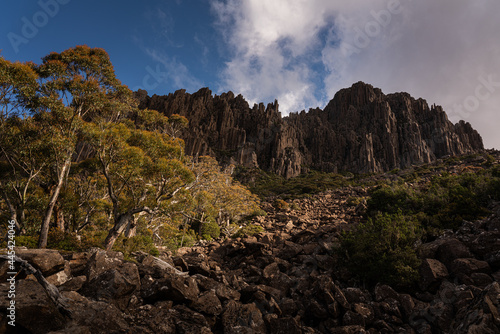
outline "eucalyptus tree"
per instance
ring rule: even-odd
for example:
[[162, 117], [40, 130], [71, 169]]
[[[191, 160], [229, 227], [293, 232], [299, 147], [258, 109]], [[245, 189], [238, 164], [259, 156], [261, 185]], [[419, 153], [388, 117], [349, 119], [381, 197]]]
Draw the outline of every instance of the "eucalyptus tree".
[[31, 63], [13, 63], [0, 56], [0, 193], [9, 212], [10, 220], [15, 221], [18, 234], [22, 230], [25, 221], [26, 211], [26, 205], [30, 188], [35, 180], [40, 174], [46, 163], [44, 155], [46, 146], [41, 129], [31, 116], [31, 111], [36, 103], [36, 94], [38, 90], [38, 75], [34, 69], [35, 65]]
[[39, 103], [34, 116], [44, 127], [50, 136], [51, 157], [50, 171], [53, 183], [49, 191], [49, 198], [42, 221], [38, 246], [42, 248], [46, 247], [50, 221], [61, 190], [70, 170], [72, 159], [75, 153], [79, 136], [82, 132], [83, 125], [94, 118], [110, 112], [119, 117], [122, 112], [126, 112], [133, 103], [131, 91], [116, 78], [112, 64], [107, 53], [102, 49], [85, 46], [78, 46], [59, 53], [51, 53], [42, 59], [42, 63], [36, 67], [39, 77]]
[[[179, 190], [189, 185], [193, 179], [193, 174], [183, 162], [183, 155], [181, 151], [182, 141], [159, 131], [151, 131], [139, 128], [132, 122], [128, 121], [118, 122], [111, 122], [103, 120], [86, 124], [86, 135], [85, 139], [93, 148], [101, 167], [101, 171], [106, 180], [108, 193], [113, 209], [113, 225], [108, 234], [104, 243], [105, 249], [110, 250], [121, 233], [134, 222], [134, 216], [138, 214], [160, 215], [165, 202], [172, 199]], [[168, 118], [153, 110], [137, 110], [138, 117], [146, 121], [146, 127], [151, 126], [157, 127], [162, 124], [168, 124]]]

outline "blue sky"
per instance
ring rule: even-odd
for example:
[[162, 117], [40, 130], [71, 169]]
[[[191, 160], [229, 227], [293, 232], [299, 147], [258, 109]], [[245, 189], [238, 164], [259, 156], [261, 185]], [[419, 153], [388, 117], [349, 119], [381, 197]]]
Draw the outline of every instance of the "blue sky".
[[453, 123], [462, 118], [470, 122], [482, 134], [486, 147], [500, 148], [499, 126], [500, 122], [500, 21], [497, 17], [500, 12], [500, 0], [420, 0], [147, 0], [18, 0], [6, 1], [0, 14], [0, 53], [5, 59], [37, 62], [51, 51], [60, 52], [70, 47], [83, 44], [103, 48], [109, 53], [118, 77], [132, 89], [143, 88], [151, 94], [167, 94], [182, 88], [191, 93], [208, 86], [216, 95], [230, 90], [242, 95], [251, 103], [278, 101], [283, 114], [326, 105], [338, 90], [360, 80], [381, 88], [386, 94], [405, 90], [412, 95], [443, 106]]

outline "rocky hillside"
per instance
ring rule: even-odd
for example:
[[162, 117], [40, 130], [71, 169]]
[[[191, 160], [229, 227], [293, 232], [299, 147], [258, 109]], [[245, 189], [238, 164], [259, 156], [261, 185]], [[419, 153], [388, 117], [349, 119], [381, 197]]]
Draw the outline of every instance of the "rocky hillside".
[[136, 92], [141, 107], [159, 110], [167, 115], [179, 114], [189, 118], [189, 128], [180, 136], [186, 141], [186, 150], [189, 155], [211, 155], [226, 163], [230, 162], [249, 167], [256, 167], [288, 177], [296, 176], [309, 168], [328, 172], [349, 171], [358, 173], [387, 171], [396, 168], [404, 168], [417, 163], [427, 163], [444, 156], [475, 152], [484, 148], [481, 137], [468, 123], [461, 121], [453, 126], [440, 106], [429, 106], [425, 100], [412, 98], [408, 93], [383, 94], [381, 90], [359, 81], [350, 88], [340, 90], [324, 109], [312, 109], [281, 118], [277, 101], [265, 107], [262, 103], [251, 108], [241, 95], [236, 96], [231, 92], [214, 97], [207, 87], [191, 95], [182, 90], [166, 96], [148, 96], [145, 91]]
[[[489, 214], [483, 219], [463, 222], [456, 230], [447, 230], [434, 240], [418, 245], [419, 267], [417, 288], [402, 289], [384, 284], [366, 285], [354, 277], [339, 261], [340, 231], [353, 229], [363, 220], [370, 189], [384, 182], [409, 175], [418, 175], [409, 186], [425, 186], [432, 178], [444, 173], [469, 176], [488, 166], [498, 172], [500, 153], [491, 151], [491, 155], [452, 158], [453, 163], [438, 162], [409, 170], [370, 176], [363, 185], [343, 187], [307, 197], [288, 201], [288, 206], [264, 205], [267, 215], [254, 218], [253, 223], [264, 228], [264, 232], [241, 238], [221, 240], [180, 249], [174, 254], [166, 251], [158, 257], [138, 252], [133, 261], [124, 259], [123, 254], [95, 249], [79, 253], [60, 253], [54, 250], [16, 249], [16, 254], [39, 270], [59, 294], [59, 310], [33, 275], [27, 276], [22, 270], [16, 279], [16, 331], [22, 333], [271, 333], [277, 334], [312, 333], [500, 333], [500, 202], [489, 201]], [[10, 286], [6, 281], [8, 267], [5, 259], [0, 265], [0, 293], [6, 297]], [[11, 330], [6, 319], [7, 299], [3, 297], [0, 301], [0, 332]]]

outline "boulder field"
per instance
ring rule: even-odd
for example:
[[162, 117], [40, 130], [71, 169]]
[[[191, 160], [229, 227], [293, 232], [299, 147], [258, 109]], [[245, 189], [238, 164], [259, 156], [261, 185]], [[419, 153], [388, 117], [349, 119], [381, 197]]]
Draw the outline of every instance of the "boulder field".
[[[8, 298], [0, 298], [0, 332], [5, 333], [207, 333], [271, 333], [275, 334], [322, 333], [500, 333], [500, 203], [496, 203], [489, 218], [480, 221], [466, 222], [455, 232], [448, 231], [436, 240], [419, 246], [419, 255], [422, 260], [418, 290], [409, 293], [381, 283], [371, 288], [363, 286], [338, 264], [336, 250], [339, 245], [339, 233], [358, 221], [364, 204], [349, 205], [348, 198], [366, 195], [367, 188], [349, 187], [294, 201], [294, 209], [278, 210], [269, 205], [265, 209], [269, 215], [254, 220], [266, 230], [251, 237], [221, 240], [180, 249], [174, 254], [164, 251], [158, 258], [142, 252], [135, 253], [133, 261], [125, 260], [123, 254], [95, 249], [79, 253], [64, 253], [47, 249], [16, 249], [16, 255], [38, 269], [59, 292], [65, 305], [65, 310], [58, 309], [37, 280], [21, 271], [16, 278], [16, 332], [7, 323]], [[0, 296], [8, 296], [7, 260], [0, 260]]]

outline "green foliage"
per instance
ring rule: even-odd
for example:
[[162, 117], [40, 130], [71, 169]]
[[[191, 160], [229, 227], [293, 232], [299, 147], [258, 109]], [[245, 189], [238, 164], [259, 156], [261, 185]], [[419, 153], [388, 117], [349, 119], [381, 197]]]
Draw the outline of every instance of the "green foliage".
[[418, 221], [404, 215], [400, 212], [393, 214], [379, 214], [358, 225], [353, 231], [343, 234], [341, 238], [341, 249], [346, 264], [350, 271], [369, 284], [374, 284], [378, 282], [384, 282], [393, 286], [410, 287], [418, 280], [418, 267], [420, 263], [413, 245], [420, 239], [421, 233]]
[[[179, 232], [175, 234], [175, 238], [170, 241], [169, 239], [169, 241], [172, 245], [170, 249], [174, 250], [181, 247], [190, 247], [194, 245], [198, 240], [197, 236], [195, 231], [191, 229], [187, 229], [187, 230], [180, 232]], [[174, 245], [171, 241], [175, 241]]]
[[[198, 238], [188, 227], [194, 221], [201, 221], [203, 226], [196, 230], [203, 238], [218, 238], [221, 227], [259, 213], [258, 198], [220, 169], [214, 158], [202, 157], [195, 161], [185, 156], [184, 142], [177, 136], [188, 127], [188, 118], [175, 114], [168, 117], [154, 110], [139, 110], [131, 91], [116, 78], [109, 56], [103, 49], [77, 46], [59, 53], [53, 52], [43, 58], [40, 65], [29, 63], [11, 63], [0, 56], [0, 152], [0, 208], [3, 221], [14, 220], [19, 223], [17, 234], [26, 233], [30, 236], [40, 235], [39, 246], [70, 250], [103, 245], [109, 250], [124, 230], [134, 223], [141, 238], [155, 238], [154, 242], [174, 248], [193, 244]], [[125, 253], [135, 248], [149, 248], [153, 240], [136, 238], [129, 240], [120, 239]], [[53, 225], [63, 227], [66, 231], [48, 230]]]
[[391, 170], [390, 173], [396, 175], [400, 172], [400, 169], [398, 168], [394, 168], [396, 169]]
[[486, 157], [486, 161], [484, 163], [485, 166], [490, 167], [494, 164], [496, 160], [495, 157], [490, 154], [486, 154], [485, 159]]
[[239, 221], [255, 213], [260, 211], [258, 198], [238, 182], [233, 180], [231, 176], [221, 170], [216, 160], [211, 157], [200, 157], [198, 162], [193, 164], [192, 170], [195, 176], [195, 181], [189, 186], [189, 190], [179, 194], [179, 200], [171, 210], [187, 218], [193, 229], [199, 232], [199, 236], [204, 238], [203, 234], [201, 230], [207, 224], [216, 223], [219, 228], [219, 232], [214, 231], [205, 235], [215, 239], [218, 232], [220, 235], [220, 227]]
[[289, 204], [285, 201], [281, 199], [277, 198], [273, 203], [273, 205], [276, 209], [281, 210], [285, 210], [289, 209]]
[[77, 237], [75, 233], [66, 233], [54, 228], [49, 230], [48, 237], [47, 247], [53, 249], [63, 250], [70, 251], [82, 251], [82, 246], [80, 241]]
[[499, 178], [500, 178], [500, 165], [496, 165], [491, 171], [492, 177]]
[[367, 202], [368, 206], [368, 212], [373, 213], [377, 211], [394, 214], [399, 210], [403, 210], [403, 212], [408, 212], [412, 210], [415, 205], [416, 198], [413, 190], [407, 186], [395, 185], [385, 185], [375, 189], [371, 192], [370, 197]]
[[212, 222], [206, 222], [202, 224], [201, 223], [200, 231], [200, 235], [202, 239], [211, 241], [211, 240], [219, 238], [221, 233], [221, 229], [218, 224], [214, 221]]
[[91, 248], [97, 247], [102, 248], [102, 246], [107, 234], [107, 230], [96, 230], [94, 231], [87, 231], [84, 233], [82, 235], [80, 246], [81, 250], [87, 250]]
[[[427, 176], [429, 181], [413, 186], [396, 182], [382, 185], [373, 189], [368, 200], [367, 221], [357, 226], [355, 230], [342, 236], [342, 252], [346, 266], [360, 278], [370, 283], [383, 282], [408, 288], [412, 286], [418, 277], [417, 271], [419, 263], [415, 249], [415, 244], [422, 239], [434, 238], [445, 229], [455, 229], [462, 225], [463, 220], [474, 220], [481, 219], [488, 215], [487, 207], [491, 200], [500, 200], [500, 180], [496, 169], [486, 170], [471, 169], [473, 173], [466, 169], [461, 175], [452, 175], [446, 172], [432, 177]], [[431, 167], [416, 168], [416, 173], [422, 175], [430, 173]]]
[[349, 197], [346, 202], [347, 205], [352, 206], [357, 206], [363, 202], [364, 200], [365, 202], [365, 197], [352, 196], [354, 197]]
[[480, 219], [488, 215], [487, 207], [490, 199], [500, 199], [497, 187], [500, 178], [494, 176], [494, 170], [475, 173], [464, 173], [460, 175], [452, 175], [445, 173], [440, 176], [435, 176], [423, 187], [417, 187], [411, 188], [406, 185], [390, 184], [374, 189], [368, 202], [368, 213], [372, 216], [379, 212], [393, 214], [400, 210], [406, 215], [417, 215], [424, 228], [429, 231], [438, 231], [444, 229], [456, 229], [461, 225], [463, 220], [475, 220]]
[[252, 236], [259, 233], [264, 231], [264, 230], [261, 226], [252, 224], [251, 224], [244, 226], [240, 229], [234, 234], [233, 233], [232, 238], [242, 238], [246, 236]]
[[251, 219], [255, 217], [266, 217], [268, 213], [259, 207], [253, 211], [245, 218], [250, 219]]
[[37, 248], [37, 242], [38, 240], [36, 236], [22, 235], [15, 237], [16, 246], [24, 246], [28, 248]]
[[302, 174], [294, 178], [286, 179], [275, 174], [269, 173], [259, 170], [247, 170], [241, 167], [237, 172], [237, 178], [243, 180], [248, 185], [250, 190], [261, 198], [275, 197], [279, 196], [283, 198], [299, 198], [304, 197], [331, 189], [336, 189], [348, 185], [351, 178], [352, 174], [345, 176], [338, 174], [313, 171], [306, 174]]
[[138, 235], [129, 238], [123, 237], [125, 236], [120, 236], [117, 241], [113, 246], [113, 250], [122, 252], [126, 258], [130, 258], [133, 252], [142, 251], [146, 252], [154, 256], [158, 256], [159, 252], [154, 243], [151, 237], [146, 235]]

